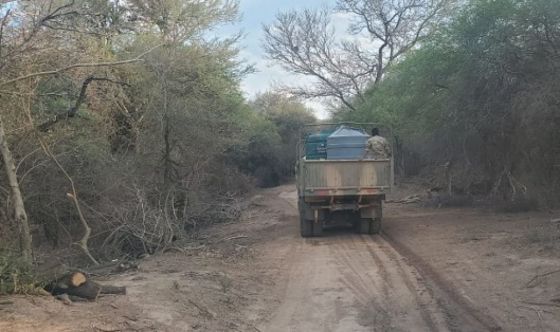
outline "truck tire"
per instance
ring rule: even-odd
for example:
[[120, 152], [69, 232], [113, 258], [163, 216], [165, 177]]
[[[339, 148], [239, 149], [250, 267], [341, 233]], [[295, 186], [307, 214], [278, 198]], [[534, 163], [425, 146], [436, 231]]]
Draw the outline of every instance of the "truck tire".
[[304, 215], [300, 214], [300, 232], [302, 237], [304, 237], [304, 238], [313, 236], [313, 222], [310, 220], [306, 220]]
[[370, 219], [369, 226], [369, 234], [379, 234], [381, 230], [382, 214], [382, 202], [379, 202], [379, 205], [375, 207], [375, 218]]
[[379, 206], [376, 207], [375, 210], [376, 219], [380, 221], [378, 222], [381, 222], [383, 215], [382, 202], [380, 202]]
[[305, 202], [303, 202], [301, 198], [298, 201], [298, 207], [300, 218], [300, 232], [302, 237], [309, 237], [313, 236], [313, 221], [308, 219], [306, 219], [306, 206]]
[[376, 219], [371, 219], [369, 223], [369, 234], [379, 234], [381, 230], [381, 219], [379, 218], [374, 218]]
[[381, 220], [380, 220], [376, 218], [375, 219], [371, 219], [361, 218], [357, 225], [358, 230], [357, 228], [358, 233], [363, 234], [379, 234], [381, 230]]
[[321, 220], [318, 220], [320, 221], [316, 223], [313, 221], [311, 221], [313, 231], [312, 233], [314, 237], [318, 237], [322, 235], [323, 229], [323, 224]]
[[358, 233], [363, 234], [370, 234], [370, 219], [361, 218], [358, 222], [357, 227], [357, 229]]

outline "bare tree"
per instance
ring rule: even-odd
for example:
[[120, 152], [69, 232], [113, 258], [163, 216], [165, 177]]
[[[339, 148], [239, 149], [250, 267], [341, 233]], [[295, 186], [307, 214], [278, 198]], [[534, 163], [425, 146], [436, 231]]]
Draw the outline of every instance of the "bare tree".
[[277, 61], [288, 71], [314, 78], [316, 83], [311, 86], [285, 87], [290, 93], [307, 98], [333, 97], [348, 108], [353, 109], [353, 101], [363, 99], [364, 90], [372, 85], [375, 87], [381, 81], [386, 70], [404, 54], [424, 38], [432, 33], [444, 10], [454, 0], [338, 0], [334, 13], [349, 17], [350, 21], [348, 32], [353, 38], [338, 41], [335, 37], [335, 30], [332, 23], [332, 12], [325, 9], [319, 10], [292, 11], [278, 14], [275, 22], [264, 27], [265, 36], [264, 47], [269, 59]]
[[32, 240], [27, 212], [25, 208], [23, 196], [21, 192], [19, 182], [16, 173], [16, 164], [8, 144], [4, 128], [4, 124], [0, 115], [0, 152], [4, 166], [6, 177], [8, 180], [10, 187], [10, 194], [12, 201], [14, 218], [20, 229], [19, 233], [20, 239], [20, 247], [23, 260], [27, 263], [31, 263], [32, 259]]

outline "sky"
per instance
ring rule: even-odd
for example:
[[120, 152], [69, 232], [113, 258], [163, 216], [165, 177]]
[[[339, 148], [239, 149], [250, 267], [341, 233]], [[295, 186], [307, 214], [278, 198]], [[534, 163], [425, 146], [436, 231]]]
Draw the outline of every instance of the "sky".
[[[241, 86], [247, 98], [253, 98], [256, 94], [270, 90], [277, 84], [288, 83], [296, 81], [300, 83], [305, 82], [310, 82], [310, 79], [302, 76], [296, 76], [285, 71], [281, 67], [266, 59], [262, 45], [264, 36], [262, 26], [264, 24], [271, 24], [274, 20], [277, 13], [283, 11], [292, 9], [317, 8], [324, 6], [332, 7], [335, 0], [240, 0], [240, 10], [242, 17], [238, 24], [222, 27], [218, 33], [231, 33], [242, 31], [245, 37], [240, 43], [240, 57], [255, 66], [256, 72], [246, 77], [242, 82]], [[328, 113], [322, 103], [318, 100], [309, 100], [305, 103], [314, 110], [317, 117], [323, 119], [328, 117]]]

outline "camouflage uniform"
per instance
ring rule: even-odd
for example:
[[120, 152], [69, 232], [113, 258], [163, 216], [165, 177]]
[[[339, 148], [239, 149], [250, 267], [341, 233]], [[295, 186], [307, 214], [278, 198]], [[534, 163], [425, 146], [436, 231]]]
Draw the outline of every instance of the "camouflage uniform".
[[387, 140], [380, 136], [374, 136], [369, 138], [366, 144], [366, 150], [365, 159], [389, 159], [391, 156], [391, 148]]

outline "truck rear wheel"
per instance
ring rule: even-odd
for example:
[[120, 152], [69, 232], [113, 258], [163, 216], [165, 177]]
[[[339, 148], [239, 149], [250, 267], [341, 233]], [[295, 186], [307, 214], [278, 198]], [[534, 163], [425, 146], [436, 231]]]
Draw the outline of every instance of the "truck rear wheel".
[[357, 229], [358, 233], [363, 234], [379, 234], [381, 229], [381, 220], [376, 218], [374, 219], [367, 218], [364, 218], [360, 219], [357, 225]]
[[357, 232], [361, 234], [369, 234], [370, 232], [370, 219], [361, 218], [358, 222], [357, 227]]
[[369, 234], [379, 234], [381, 230], [381, 219], [379, 218], [374, 218], [376, 219], [371, 219], [369, 223]]
[[379, 202], [379, 205], [375, 207], [375, 218], [369, 219], [369, 234], [379, 234], [381, 230], [381, 224], [383, 211], [382, 210], [382, 202]]
[[322, 221], [319, 220], [317, 223], [313, 221], [311, 221], [312, 226], [313, 230], [313, 236], [318, 237], [316, 236], [321, 236], [323, 231], [323, 226]]
[[306, 210], [307, 206], [305, 202], [300, 198], [298, 201], [298, 206], [300, 218], [300, 232], [302, 237], [310, 237], [314, 235], [313, 228], [313, 221], [308, 219], [306, 219]]
[[300, 213], [300, 232], [302, 237], [310, 237], [314, 235], [313, 232], [313, 222], [310, 220], [306, 220], [304, 215], [301, 215]]

